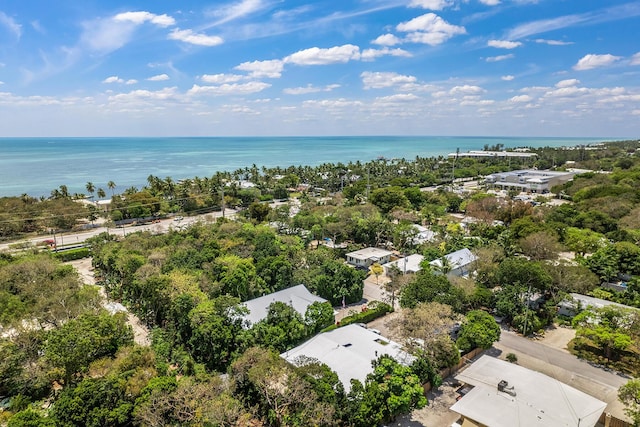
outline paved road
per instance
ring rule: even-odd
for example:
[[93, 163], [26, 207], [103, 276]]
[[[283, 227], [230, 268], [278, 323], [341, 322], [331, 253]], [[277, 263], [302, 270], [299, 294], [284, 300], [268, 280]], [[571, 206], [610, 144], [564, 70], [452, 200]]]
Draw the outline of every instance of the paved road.
[[536, 341], [524, 338], [512, 332], [503, 330], [501, 336], [500, 342], [495, 347], [505, 347], [533, 357], [547, 364], [569, 371], [575, 375], [590, 379], [612, 387], [617, 388], [626, 383], [628, 379], [616, 374], [616, 373], [592, 366], [586, 362], [578, 358], [573, 355], [545, 345]]
[[[138, 226], [129, 225], [125, 227], [116, 228], [112, 227], [98, 226], [92, 229], [84, 231], [65, 233], [56, 233], [55, 239], [59, 248], [66, 245], [80, 244], [89, 238], [94, 237], [104, 232], [121, 236], [125, 236], [131, 233], [139, 231], [148, 231], [158, 233], [164, 233], [171, 229], [180, 229], [191, 225], [200, 221], [204, 221], [208, 218], [218, 218], [222, 216], [222, 212], [213, 212], [205, 214], [193, 216], [178, 217], [171, 219], [164, 219], [156, 223]], [[46, 240], [54, 238], [50, 235], [44, 235], [14, 242], [0, 244], [0, 251], [10, 249], [11, 246], [21, 244], [37, 245]], [[227, 208], [225, 211], [225, 217], [233, 218], [237, 212], [233, 209]], [[183, 218], [178, 220], [175, 218]]]

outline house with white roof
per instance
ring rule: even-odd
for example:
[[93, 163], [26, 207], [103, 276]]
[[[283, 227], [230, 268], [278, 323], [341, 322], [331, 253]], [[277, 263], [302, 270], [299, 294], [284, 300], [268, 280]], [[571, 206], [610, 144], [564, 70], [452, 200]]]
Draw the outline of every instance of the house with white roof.
[[570, 299], [565, 299], [558, 304], [558, 314], [570, 317], [575, 316], [581, 309], [585, 309], [591, 307], [597, 309], [602, 308], [607, 306], [611, 306], [623, 309], [637, 310], [637, 308], [602, 299], [575, 293], [570, 293]]
[[414, 224], [413, 227], [417, 232], [416, 236], [414, 236], [412, 240], [413, 244], [417, 245], [421, 244], [435, 240], [437, 234], [433, 231], [428, 228], [418, 224]]
[[528, 427], [593, 427], [606, 407], [606, 403], [544, 374], [490, 356], [484, 355], [456, 376], [457, 380], [473, 387], [449, 409], [463, 416], [460, 425], [466, 427], [511, 427], [515, 426]]
[[411, 273], [416, 273], [422, 269], [420, 265], [424, 259], [424, 256], [417, 254], [413, 254], [408, 256], [392, 261], [382, 265], [384, 269], [387, 276], [391, 275], [394, 267], [404, 274]]
[[383, 355], [388, 355], [400, 363], [408, 366], [415, 361], [414, 357], [402, 350], [401, 345], [375, 332], [357, 324], [352, 324], [319, 334], [302, 344], [280, 355], [284, 359], [297, 366], [305, 365], [311, 359], [325, 364], [337, 374], [347, 393], [351, 390], [351, 379], [356, 379], [364, 384], [367, 375], [373, 371], [372, 362]]
[[369, 268], [373, 263], [384, 264], [389, 262], [393, 253], [387, 250], [373, 247], [369, 247], [357, 251], [351, 252], [346, 254], [347, 263], [360, 268]]
[[269, 306], [275, 302], [281, 302], [291, 306], [295, 310], [304, 317], [308, 307], [315, 302], [325, 303], [326, 300], [311, 293], [303, 284], [285, 289], [260, 297], [242, 303], [250, 312], [243, 316], [243, 323], [248, 329], [257, 323], [267, 317]]
[[478, 259], [467, 247], [444, 256], [444, 263], [442, 258], [436, 259], [429, 263], [435, 271], [441, 271], [444, 264], [448, 264], [449, 271], [446, 272], [447, 275], [466, 276], [473, 270], [473, 263]]

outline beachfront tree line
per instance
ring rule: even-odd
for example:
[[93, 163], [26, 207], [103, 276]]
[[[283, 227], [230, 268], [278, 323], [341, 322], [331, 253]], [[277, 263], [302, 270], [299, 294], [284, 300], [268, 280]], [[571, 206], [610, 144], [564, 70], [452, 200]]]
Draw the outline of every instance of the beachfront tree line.
[[[69, 230], [81, 223], [91, 223], [105, 212], [98, 212], [95, 206], [69, 202], [86, 197], [103, 199], [107, 195], [113, 199], [107, 217], [114, 221], [180, 212], [204, 212], [229, 207], [247, 207], [254, 203], [276, 199], [284, 199], [293, 194], [304, 198], [310, 195], [323, 195], [340, 191], [354, 204], [372, 199], [385, 211], [394, 206], [407, 207], [414, 202], [419, 187], [448, 183], [453, 178], [472, 178], [506, 170], [527, 167], [547, 168], [562, 165], [567, 161], [579, 161], [582, 167], [598, 170], [608, 170], [625, 165], [624, 153], [633, 149], [633, 141], [606, 143], [600, 150], [588, 150], [584, 147], [569, 149], [547, 147], [531, 150], [539, 155], [534, 159], [509, 160], [502, 158], [477, 159], [440, 157], [407, 159], [380, 159], [368, 162], [324, 164], [318, 166], [260, 167], [254, 165], [229, 172], [217, 172], [210, 177], [197, 177], [176, 181], [170, 177], [162, 178], [150, 175], [145, 186], [140, 189], [133, 187], [119, 189], [114, 180], [102, 185], [87, 181], [85, 188], [87, 193], [71, 193], [64, 183], [51, 191], [50, 197], [37, 198], [26, 195], [0, 198], [0, 239], [10, 239], [31, 233], [51, 233], [56, 230]], [[499, 145], [484, 149], [503, 149]]]

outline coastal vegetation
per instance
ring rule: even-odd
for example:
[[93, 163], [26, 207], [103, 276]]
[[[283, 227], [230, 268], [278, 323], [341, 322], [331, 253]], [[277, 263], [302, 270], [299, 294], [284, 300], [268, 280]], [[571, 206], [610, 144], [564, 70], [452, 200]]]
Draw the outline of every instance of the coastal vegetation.
[[[77, 272], [47, 249], [0, 253], [0, 392], [5, 410], [0, 416], [10, 426], [49, 425], [159, 425], [268, 426], [322, 425], [375, 426], [427, 404], [421, 384], [440, 385], [439, 370], [459, 363], [461, 350], [490, 347], [501, 335], [495, 316], [528, 337], [559, 321], [556, 307], [574, 291], [640, 308], [640, 143], [628, 141], [603, 145], [598, 150], [539, 148], [536, 160], [418, 158], [413, 161], [380, 159], [373, 162], [271, 169], [254, 167], [180, 182], [150, 176], [144, 189], [129, 188], [116, 195], [114, 182], [107, 221], [205, 212], [225, 206], [242, 208], [236, 219], [221, 218], [161, 234], [138, 232], [122, 237], [104, 233], [87, 242], [99, 286], [84, 285]], [[376, 359], [365, 382], [353, 381], [348, 393], [335, 372], [314, 360], [296, 367], [278, 356], [320, 332], [352, 322], [365, 322], [391, 311], [397, 301], [401, 305], [390, 327], [416, 359], [407, 367], [386, 356]], [[640, 375], [638, 317], [636, 309], [581, 309], [572, 322], [578, 333], [570, 348], [582, 357], [636, 376]], [[47, 201], [23, 197], [0, 199], [3, 238], [68, 229], [90, 221], [89, 212], [61, 187]], [[393, 271], [384, 286], [392, 297], [336, 325], [332, 308], [361, 302], [366, 272], [344, 264], [345, 253], [367, 246], [386, 246], [401, 254], [422, 254], [422, 270], [412, 275]], [[537, 195], [523, 201], [487, 187], [465, 190], [458, 179], [525, 167], [570, 167], [593, 169], [552, 190], [558, 198]], [[300, 284], [329, 302], [312, 304], [303, 316], [286, 303], [272, 303], [265, 319], [250, 327], [243, 321], [245, 301]], [[151, 346], [136, 345], [124, 313], [106, 311], [101, 291], [124, 305], [151, 330]], [[444, 255], [468, 247], [477, 257], [470, 277], [454, 277]], [[263, 201], [295, 196], [299, 202], [271, 206]], [[433, 232], [432, 240], [418, 240], [417, 223]], [[371, 268], [377, 285], [383, 273], [378, 266]], [[87, 183], [90, 195], [99, 190]], [[623, 396], [632, 400], [633, 390]]]

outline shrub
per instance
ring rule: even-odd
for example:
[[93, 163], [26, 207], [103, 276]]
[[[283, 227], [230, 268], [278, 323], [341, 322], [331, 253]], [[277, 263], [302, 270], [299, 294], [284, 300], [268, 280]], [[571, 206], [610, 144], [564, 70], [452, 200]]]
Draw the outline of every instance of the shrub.
[[90, 249], [85, 247], [83, 248], [79, 248], [61, 251], [62, 252], [55, 252], [53, 256], [64, 262], [69, 261], [85, 258], [90, 256]]

